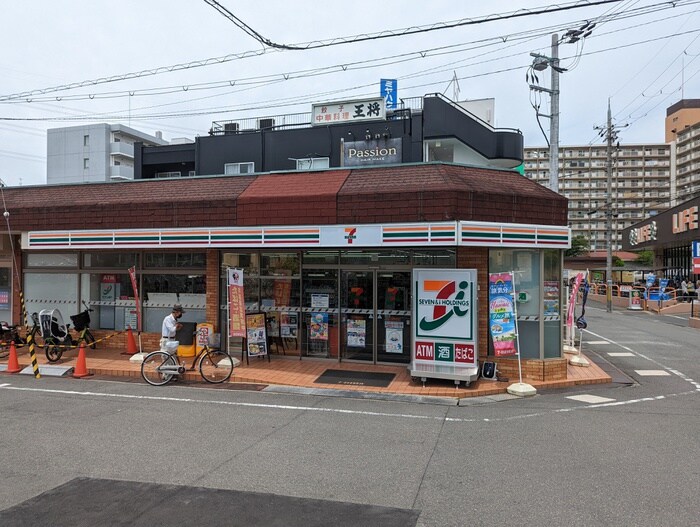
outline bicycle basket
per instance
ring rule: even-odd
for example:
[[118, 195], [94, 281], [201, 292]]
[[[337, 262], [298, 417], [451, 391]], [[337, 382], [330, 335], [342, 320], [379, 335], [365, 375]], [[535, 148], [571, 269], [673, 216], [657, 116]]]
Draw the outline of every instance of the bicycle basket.
[[73, 323], [74, 327], [76, 331], [82, 331], [85, 327], [89, 327], [90, 321], [90, 316], [88, 311], [85, 311], [69, 317]]

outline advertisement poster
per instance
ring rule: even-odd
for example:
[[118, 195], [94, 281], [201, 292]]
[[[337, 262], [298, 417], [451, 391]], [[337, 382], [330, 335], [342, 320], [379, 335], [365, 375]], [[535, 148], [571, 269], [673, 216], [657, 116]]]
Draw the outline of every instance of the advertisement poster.
[[568, 307], [567, 312], [567, 325], [573, 328], [574, 320], [574, 315], [578, 292], [580, 287], [583, 280], [583, 273], [578, 273], [570, 282], [570, 290]]
[[137, 332], [142, 332], [142, 327], [141, 304], [139, 298], [135, 266], [128, 269], [134, 295], [135, 302], [136, 320], [136, 327]]
[[355, 320], [347, 319], [347, 345], [354, 347], [365, 347], [366, 339], [366, 322], [364, 319], [360, 320]]
[[265, 314], [260, 313], [258, 314], [250, 314], [245, 316], [246, 324], [247, 352], [249, 357], [267, 355], [267, 342], [266, 331]]
[[280, 337], [280, 328], [279, 313], [275, 312], [270, 312], [267, 317], [268, 333], [269, 337]]
[[404, 323], [401, 321], [386, 321], [385, 324], [386, 341], [385, 346], [387, 353], [392, 353], [399, 354], [403, 353], [403, 335]]
[[243, 279], [243, 271], [239, 269], [228, 268], [228, 291], [229, 313], [229, 337], [246, 337], [246, 324]]
[[558, 316], [560, 311], [559, 300], [559, 281], [544, 281], [544, 316]]
[[329, 308], [329, 294], [311, 294], [311, 308]]
[[651, 288], [654, 284], [656, 280], [656, 276], [653, 274], [649, 274], [646, 278], [646, 286], [647, 288]]
[[489, 310], [490, 330], [493, 342], [495, 356], [504, 356], [517, 355], [517, 335], [515, 325], [515, 317], [513, 297], [513, 282], [511, 273], [494, 273], [489, 275]]
[[321, 340], [328, 341], [328, 313], [311, 313], [310, 322], [310, 334], [309, 338], [312, 340]]
[[298, 315], [295, 313], [280, 313], [280, 329], [282, 338], [290, 338], [297, 339]]
[[274, 280], [273, 290], [274, 304], [276, 306], [289, 306], [290, 299], [291, 293], [291, 280]]

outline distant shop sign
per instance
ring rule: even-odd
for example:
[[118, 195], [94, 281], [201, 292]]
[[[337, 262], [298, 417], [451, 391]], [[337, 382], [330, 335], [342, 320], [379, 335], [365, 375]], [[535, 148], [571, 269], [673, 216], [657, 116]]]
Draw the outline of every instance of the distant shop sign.
[[396, 164], [401, 163], [402, 157], [402, 141], [399, 137], [392, 139], [384, 139], [364, 141], [354, 141], [344, 143], [343, 156], [343, 166], [356, 166], [386, 164]]
[[693, 271], [694, 274], [700, 274], [700, 241], [693, 241], [692, 244]]
[[312, 105], [312, 125], [326, 125], [330, 124], [376, 120], [384, 120], [386, 117], [386, 110], [385, 99], [380, 97], [358, 100], [319, 104]]

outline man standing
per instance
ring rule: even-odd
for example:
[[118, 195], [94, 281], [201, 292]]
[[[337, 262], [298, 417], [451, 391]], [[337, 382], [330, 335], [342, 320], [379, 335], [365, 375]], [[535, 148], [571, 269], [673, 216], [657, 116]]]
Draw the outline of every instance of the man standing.
[[687, 302], [688, 300], [688, 288], [687, 283], [685, 278], [684, 278], [681, 283], [681, 288], [682, 302]]
[[161, 347], [161, 351], [166, 351], [165, 346], [166, 341], [175, 339], [176, 331], [182, 328], [182, 324], [177, 321], [179, 320], [185, 312], [180, 304], [175, 304], [172, 309], [172, 313], [167, 316], [163, 320], [160, 345]]

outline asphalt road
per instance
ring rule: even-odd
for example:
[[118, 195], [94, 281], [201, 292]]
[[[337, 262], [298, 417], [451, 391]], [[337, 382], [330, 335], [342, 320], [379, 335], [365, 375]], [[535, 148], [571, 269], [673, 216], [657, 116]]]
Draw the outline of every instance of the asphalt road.
[[136, 383], [0, 375], [0, 482], [0, 525], [246, 525], [581, 525], [700, 526], [700, 331], [688, 328], [685, 319], [588, 307], [584, 349], [617, 374], [615, 383], [543, 392], [532, 398], [481, 398], [454, 406], [255, 392], [205, 389], [181, 383], [158, 388]]

